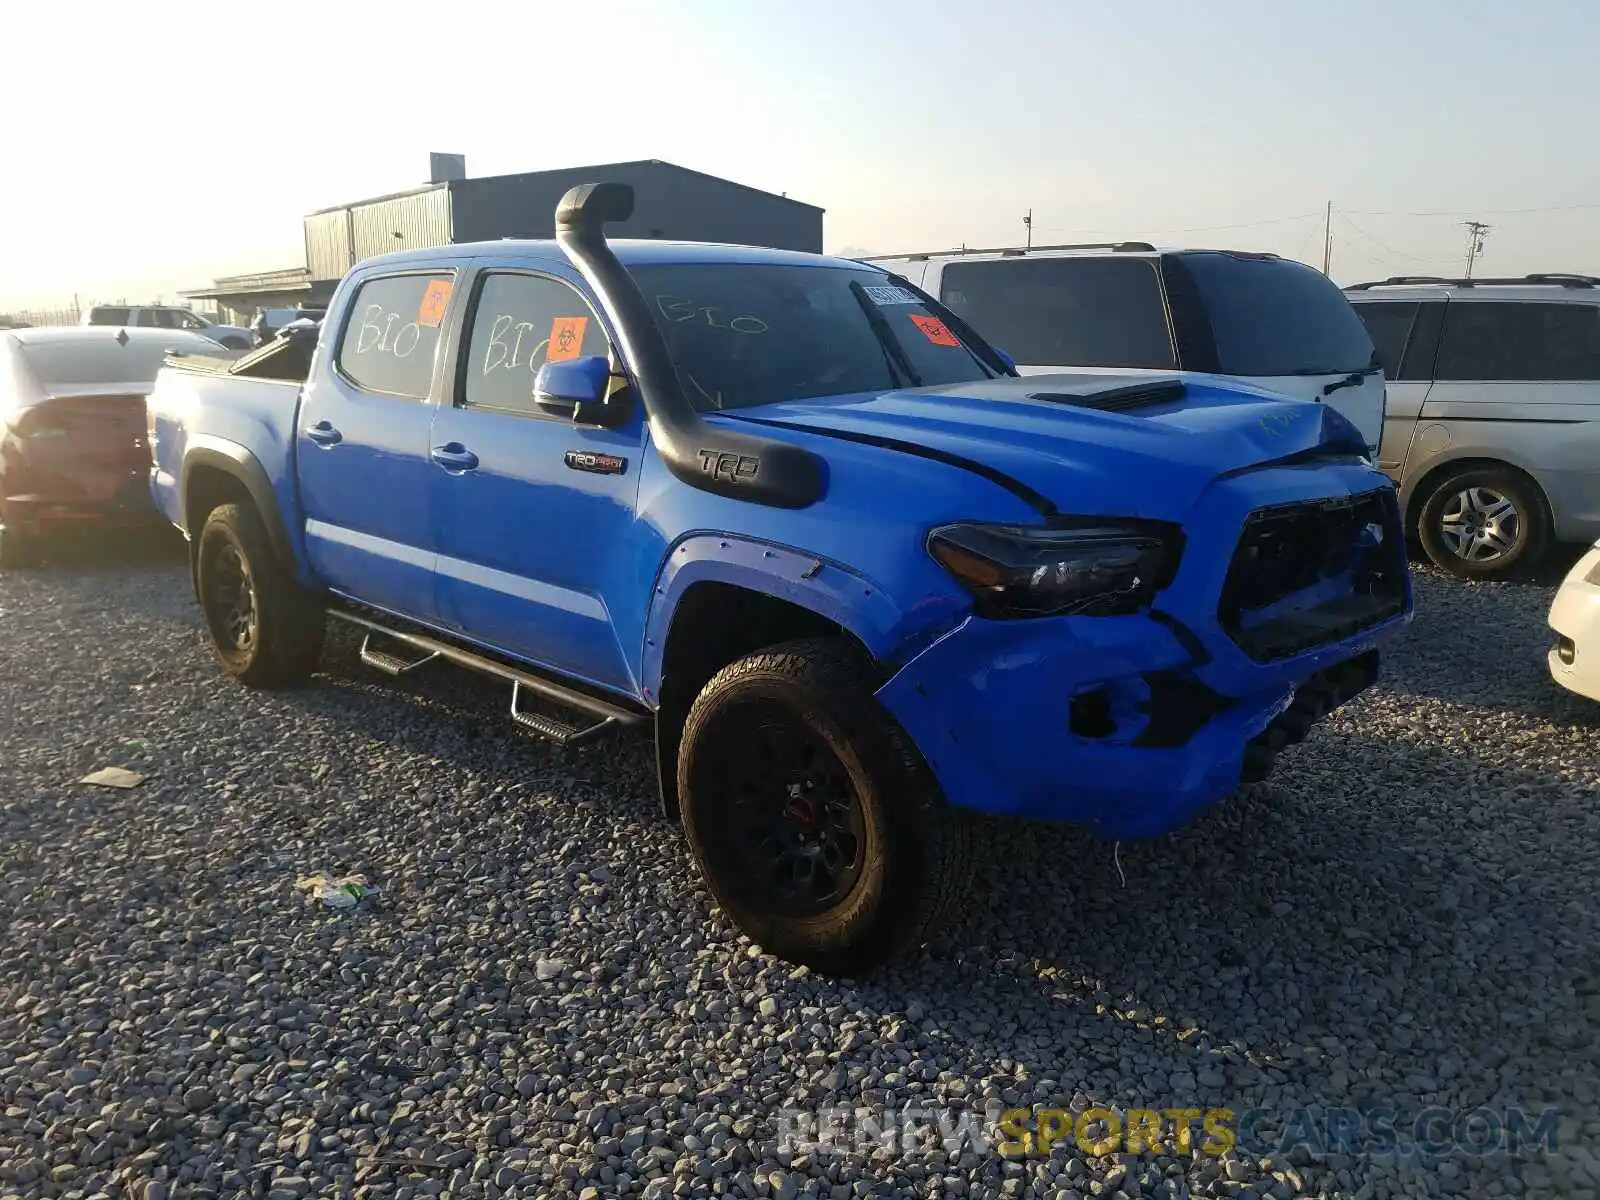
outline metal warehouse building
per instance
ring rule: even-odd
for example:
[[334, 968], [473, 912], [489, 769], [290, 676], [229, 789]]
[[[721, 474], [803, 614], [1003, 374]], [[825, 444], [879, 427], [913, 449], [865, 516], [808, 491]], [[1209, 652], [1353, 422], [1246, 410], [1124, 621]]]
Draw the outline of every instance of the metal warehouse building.
[[635, 190], [633, 218], [609, 228], [618, 237], [737, 243], [821, 253], [824, 209], [655, 159], [480, 178], [440, 178], [417, 188], [320, 210], [304, 218], [305, 267], [218, 280], [212, 287], [185, 292], [187, 297], [212, 301], [233, 317], [247, 320], [258, 308], [326, 302], [337, 282], [356, 261], [390, 251], [510, 237], [552, 238], [553, 214], [560, 197], [571, 187], [590, 182], [624, 182]]

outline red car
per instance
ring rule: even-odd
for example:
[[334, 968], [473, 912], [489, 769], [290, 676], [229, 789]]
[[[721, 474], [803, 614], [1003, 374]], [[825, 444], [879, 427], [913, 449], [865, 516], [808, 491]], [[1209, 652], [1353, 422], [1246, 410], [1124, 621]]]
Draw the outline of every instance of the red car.
[[0, 331], [0, 547], [0, 568], [27, 565], [36, 561], [51, 527], [74, 523], [138, 525], [160, 521], [148, 494], [149, 459], [144, 401], [166, 356], [171, 352], [229, 359], [237, 354], [198, 334], [175, 330], [92, 327], [51, 327]]

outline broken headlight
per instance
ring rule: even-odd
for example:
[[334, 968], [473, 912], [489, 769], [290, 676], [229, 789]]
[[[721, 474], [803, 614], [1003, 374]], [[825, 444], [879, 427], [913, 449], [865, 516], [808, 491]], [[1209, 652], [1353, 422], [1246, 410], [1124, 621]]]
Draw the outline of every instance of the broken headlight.
[[1152, 522], [1121, 522], [1107, 520], [1055, 528], [980, 524], [956, 524], [936, 528], [928, 535], [928, 551], [974, 595], [980, 615], [995, 619], [1069, 615], [1111, 616], [1135, 612], [1148, 605], [1155, 593], [1169, 581], [1180, 553], [1177, 529]]

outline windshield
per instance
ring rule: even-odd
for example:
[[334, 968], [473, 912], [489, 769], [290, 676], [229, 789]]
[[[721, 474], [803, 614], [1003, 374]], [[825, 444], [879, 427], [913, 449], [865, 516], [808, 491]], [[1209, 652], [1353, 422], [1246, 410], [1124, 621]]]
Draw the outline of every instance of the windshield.
[[109, 336], [103, 340], [78, 339], [22, 343], [20, 350], [30, 370], [45, 390], [67, 387], [153, 383], [170, 348], [189, 353], [214, 354], [225, 353], [217, 344], [198, 335], [174, 331], [161, 338], [139, 338], [122, 345]]
[[1343, 293], [1329, 279], [1308, 266], [1285, 259], [1248, 257], [1221, 252], [1193, 252], [1175, 256], [1193, 279], [1215, 341], [1218, 373], [1237, 376], [1271, 376], [1345, 374], [1370, 369], [1376, 363], [1371, 336]]
[[996, 375], [961, 339], [909, 291], [891, 285], [886, 274], [867, 268], [789, 266], [737, 263], [644, 265], [630, 269], [655, 314], [691, 403], [700, 411], [746, 407], [806, 398], [981, 380]]

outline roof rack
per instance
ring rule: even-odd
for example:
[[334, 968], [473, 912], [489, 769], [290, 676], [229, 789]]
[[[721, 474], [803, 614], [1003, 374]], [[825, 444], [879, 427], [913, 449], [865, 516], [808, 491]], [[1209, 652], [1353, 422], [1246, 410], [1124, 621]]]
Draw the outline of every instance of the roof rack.
[[1347, 286], [1346, 291], [1357, 291], [1386, 286], [1427, 285], [1440, 285], [1457, 287], [1551, 285], [1572, 288], [1592, 288], [1600, 286], [1600, 277], [1571, 273], [1545, 272], [1532, 273], [1522, 277], [1484, 278], [1473, 279], [1432, 276], [1399, 276]]
[[866, 262], [897, 260], [925, 261], [934, 257], [986, 254], [999, 254], [1010, 257], [1019, 257], [1043, 251], [1078, 250], [1109, 250], [1115, 252], [1152, 252], [1157, 248], [1150, 243], [1139, 241], [1043, 245], [1028, 247], [1010, 247], [970, 248], [965, 246], [931, 251], [858, 257], [855, 261]]

